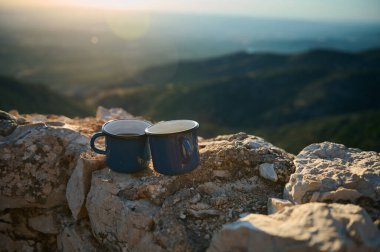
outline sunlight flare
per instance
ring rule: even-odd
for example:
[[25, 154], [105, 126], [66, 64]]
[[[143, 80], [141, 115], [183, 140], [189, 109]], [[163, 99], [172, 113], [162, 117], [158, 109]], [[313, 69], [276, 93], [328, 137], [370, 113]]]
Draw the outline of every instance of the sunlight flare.
[[146, 33], [149, 28], [150, 24], [150, 14], [146, 12], [139, 12], [125, 11], [127, 12], [113, 13], [110, 15], [106, 15], [106, 22], [109, 27], [115, 35], [126, 40], [136, 40], [142, 37]]

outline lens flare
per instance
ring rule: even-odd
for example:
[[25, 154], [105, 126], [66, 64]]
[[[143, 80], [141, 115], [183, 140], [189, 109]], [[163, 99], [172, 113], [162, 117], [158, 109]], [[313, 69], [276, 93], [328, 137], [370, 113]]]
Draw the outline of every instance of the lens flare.
[[148, 31], [150, 24], [150, 14], [147, 12], [142, 12], [124, 11], [126, 12], [114, 13], [106, 16], [106, 22], [109, 27], [115, 35], [126, 40], [136, 40], [142, 37]]

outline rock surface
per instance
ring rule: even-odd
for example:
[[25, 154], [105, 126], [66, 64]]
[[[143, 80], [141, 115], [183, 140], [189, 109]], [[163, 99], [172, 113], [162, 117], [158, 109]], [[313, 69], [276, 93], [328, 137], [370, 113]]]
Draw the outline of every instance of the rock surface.
[[[259, 175], [258, 167], [261, 163], [270, 162], [274, 164], [282, 180], [286, 179], [294, 168], [292, 161], [293, 156], [278, 148], [258, 138], [241, 133], [208, 140], [200, 143], [200, 151], [201, 165], [193, 172], [179, 176], [166, 176], [158, 174], [151, 168], [137, 174], [120, 174], [106, 169], [98, 170], [93, 173], [91, 188], [87, 200], [87, 207], [93, 231], [97, 240], [111, 250], [134, 250], [138, 249], [160, 251], [201, 251], [206, 249], [214, 232], [224, 224], [236, 220], [241, 215], [251, 212], [265, 213], [268, 197], [280, 197], [283, 188], [281, 183], [277, 184], [263, 179]], [[250, 143], [258, 140], [262, 141], [252, 148]]]
[[124, 119], [133, 118], [134, 116], [124, 110], [120, 108], [115, 108], [107, 109], [101, 106], [100, 105], [97, 109], [96, 114], [96, 119], [98, 120], [107, 121], [115, 119]]
[[62, 232], [58, 235], [57, 242], [57, 246], [59, 251], [66, 252], [71, 252], [75, 251], [80, 252], [86, 252], [105, 251], [98, 244], [94, 238], [91, 233], [91, 228], [86, 220], [81, 222], [69, 225], [63, 228]]
[[[72, 221], [65, 196], [66, 185], [81, 152], [89, 150], [88, 141], [91, 134], [100, 128], [102, 123], [93, 118], [71, 119], [63, 116], [30, 114], [21, 116], [16, 110], [10, 112], [19, 126], [12, 133], [5, 137], [0, 137], [0, 250], [13, 251], [53, 251], [57, 249], [56, 239], [62, 228]], [[1, 127], [4, 122], [0, 120]]]
[[[372, 225], [364, 211], [353, 205], [313, 204], [290, 206], [311, 201], [353, 203], [362, 205], [375, 219], [380, 208], [378, 194], [379, 154], [346, 148], [342, 145], [327, 143], [312, 145], [299, 154], [293, 164], [294, 156], [260, 138], [242, 133], [221, 136], [206, 140], [199, 138], [201, 164], [194, 172], [178, 176], [166, 176], [156, 173], [151, 165], [143, 172], [132, 174], [121, 174], [110, 171], [105, 164], [104, 156], [89, 151], [89, 137], [108, 120], [130, 118], [130, 114], [120, 109], [109, 109], [99, 108], [97, 117], [79, 118], [69, 118], [64, 116], [31, 114], [21, 115], [16, 111], [10, 111], [5, 120], [0, 120], [0, 129], [9, 128], [6, 120], [11, 119], [11, 130], [4, 136], [0, 136], [0, 250], [15, 251], [204, 251], [209, 247], [211, 240], [221, 240], [213, 237], [225, 225], [245, 216], [261, 216], [253, 219], [264, 229], [259, 229], [260, 244], [272, 239], [279, 241], [277, 249], [309, 246], [308, 249], [340, 248], [348, 250], [373, 248], [378, 245], [377, 239], [373, 239]], [[251, 230], [247, 227], [241, 234], [241, 226], [232, 231], [240, 231], [233, 243], [244, 245]], [[292, 202], [281, 199], [287, 181], [286, 196]], [[266, 214], [275, 213], [269, 216], [248, 214], [255, 213]], [[104, 139], [98, 139], [97, 144], [104, 145]], [[296, 174], [289, 179], [297, 166]], [[256, 248], [254, 243], [249, 249]], [[228, 230], [224, 227], [222, 234]]]
[[244, 133], [238, 133], [236, 134], [219, 136], [213, 139], [205, 141], [200, 143], [200, 148], [206, 148], [205, 152], [207, 157], [204, 161], [204, 165], [210, 166], [214, 170], [222, 170], [216, 167], [225, 167], [224, 169], [232, 168], [232, 172], [244, 173], [244, 169], [233, 169], [237, 167], [252, 167], [256, 175], [259, 175], [259, 166], [263, 164], [272, 166], [278, 178], [279, 184], [289, 182], [290, 175], [294, 172], [294, 165], [292, 161], [294, 156], [279, 148], [274, 146], [270, 143], [259, 137], [248, 135]]
[[0, 247], [2, 251], [17, 251], [28, 252], [32, 252], [34, 251], [33, 244], [34, 246], [34, 241], [30, 240], [14, 240], [12, 239], [8, 236], [1, 233], [0, 234]]
[[251, 214], [233, 223], [225, 225], [219, 234], [214, 236], [210, 247], [208, 251], [212, 252], [217, 251], [258, 251], [262, 252], [271, 251], [337, 251], [380, 251], [380, 232], [372, 222], [366, 211], [357, 206], [351, 205], [316, 203], [310, 203], [286, 208], [275, 214], [267, 216], [256, 214]]
[[268, 214], [273, 214], [281, 210], [286, 207], [293, 206], [294, 204], [288, 200], [281, 199], [275, 198], [270, 198], [269, 197], [267, 206], [268, 210]]
[[343, 145], [329, 142], [324, 142], [317, 144], [313, 144], [303, 149], [296, 157], [294, 161], [296, 169], [284, 191], [284, 197], [295, 203], [299, 204], [309, 202], [351, 202], [362, 206], [370, 213], [373, 218], [380, 218], [380, 154], [375, 152], [363, 151], [356, 149], [348, 148]]
[[92, 154], [84, 151], [77, 162], [75, 167], [67, 184], [66, 193], [67, 202], [70, 209], [72, 213], [73, 219], [77, 220], [86, 216], [87, 216], [87, 211], [85, 207], [85, 201], [91, 185], [92, 172], [101, 168], [105, 167], [105, 161], [104, 156], [98, 155], [90, 155]]
[[10, 114], [4, 111], [0, 110], [0, 137], [2, 137], [10, 135], [17, 127], [18, 126], [16, 118]]
[[48, 126], [42, 123], [19, 126], [12, 134], [0, 140], [0, 209], [10, 208], [31, 207], [53, 207], [61, 204], [65, 202], [65, 195], [66, 185], [70, 175], [74, 167], [76, 160], [81, 152], [88, 149], [88, 139], [79, 133], [69, 129], [61, 127]]
[[277, 182], [278, 178], [276, 173], [274, 169], [274, 164], [264, 163], [259, 166], [259, 170], [260, 176], [266, 179], [270, 180], [274, 182]]
[[53, 215], [47, 215], [42, 215], [36, 216], [28, 219], [28, 226], [37, 231], [47, 234], [58, 234], [59, 232], [59, 226]]

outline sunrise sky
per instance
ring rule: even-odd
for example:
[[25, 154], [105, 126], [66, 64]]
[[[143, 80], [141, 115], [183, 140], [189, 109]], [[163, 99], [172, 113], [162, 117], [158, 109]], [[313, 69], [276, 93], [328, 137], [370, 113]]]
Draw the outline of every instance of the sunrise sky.
[[188, 13], [209, 14], [217, 14], [230, 15], [284, 18], [318, 20], [359, 21], [380, 22], [380, 0], [265, 0], [267, 1], [259, 0], [194, 0], [136, 0], [1, 0], [0, 6], [23, 6], [27, 7], [34, 6], [47, 6], [62, 5], [101, 8], [111, 8], [120, 9], [124, 8], [138, 10], [158, 11]]

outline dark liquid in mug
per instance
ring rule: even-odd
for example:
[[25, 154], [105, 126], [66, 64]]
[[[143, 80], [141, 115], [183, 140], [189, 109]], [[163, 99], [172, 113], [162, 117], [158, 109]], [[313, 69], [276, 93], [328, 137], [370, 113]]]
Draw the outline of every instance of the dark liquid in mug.
[[122, 134], [117, 134], [117, 136], [124, 137], [135, 137], [140, 136], [136, 134], [126, 133], [120, 133]]

